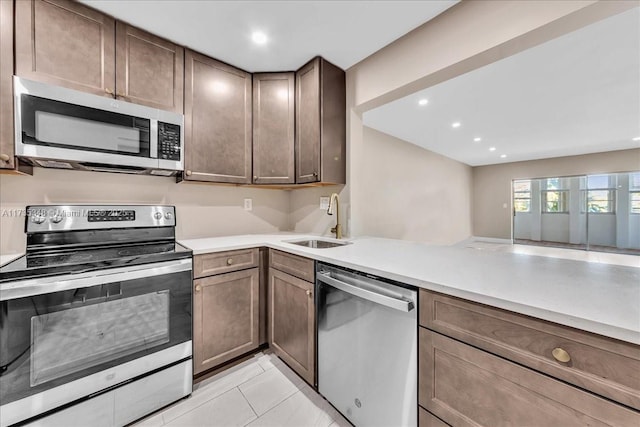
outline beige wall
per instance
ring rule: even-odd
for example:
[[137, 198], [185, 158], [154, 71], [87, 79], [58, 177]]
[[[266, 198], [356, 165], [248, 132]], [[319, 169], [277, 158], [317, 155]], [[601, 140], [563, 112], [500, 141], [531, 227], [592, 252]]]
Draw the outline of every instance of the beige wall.
[[473, 168], [473, 232], [474, 236], [510, 239], [512, 223], [511, 192], [511, 183], [513, 179], [539, 178], [546, 177], [632, 171], [640, 170], [640, 149], [634, 149], [584, 155], [483, 166]]
[[336, 220], [335, 214], [331, 216], [327, 214], [326, 210], [319, 208], [320, 197], [328, 197], [333, 193], [338, 193], [340, 197], [339, 200], [340, 218], [342, 225], [343, 232], [346, 236], [349, 233], [347, 221], [349, 207], [348, 198], [343, 190], [345, 186], [329, 186], [325, 187], [316, 187], [294, 190], [290, 192], [290, 222], [292, 231], [303, 233], [310, 233], [328, 236], [332, 236], [330, 229], [335, 226]]
[[[90, 204], [116, 204], [120, 203], [143, 204], [167, 204], [176, 206], [178, 222], [177, 232], [178, 238], [188, 238], [253, 233], [267, 233], [290, 230], [288, 191], [197, 184], [175, 183], [175, 179], [158, 177], [34, 168], [34, 176], [0, 175], [0, 253], [5, 254], [25, 251], [24, 218], [6, 216], [11, 209], [21, 209], [30, 204], [58, 204], [67, 203]], [[243, 198], [253, 198], [253, 211], [243, 211]]]
[[367, 235], [444, 244], [451, 244], [467, 238], [471, 235], [471, 167], [368, 127], [364, 127], [364, 148], [361, 160], [360, 197], [367, 202], [361, 211], [360, 223], [362, 234]]

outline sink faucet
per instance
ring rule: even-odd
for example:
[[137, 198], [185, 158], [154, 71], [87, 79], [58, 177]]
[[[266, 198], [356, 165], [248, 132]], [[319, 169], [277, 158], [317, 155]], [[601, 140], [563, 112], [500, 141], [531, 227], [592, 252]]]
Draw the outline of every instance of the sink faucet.
[[333, 193], [330, 198], [329, 205], [327, 211], [327, 215], [333, 215], [334, 209], [334, 205], [335, 207], [336, 219], [336, 223], [335, 227], [331, 228], [331, 233], [335, 233], [336, 239], [342, 239], [342, 227], [340, 223], [339, 208], [339, 196], [337, 193]]

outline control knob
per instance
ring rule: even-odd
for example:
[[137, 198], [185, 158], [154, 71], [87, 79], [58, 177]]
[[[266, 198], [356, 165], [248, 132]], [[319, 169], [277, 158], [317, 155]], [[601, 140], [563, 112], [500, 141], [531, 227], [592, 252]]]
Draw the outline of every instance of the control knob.
[[51, 221], [56, 224], [61, 222], [63, 218], [63, 216], [61, 213], [57, 212], [51, 217]]
[[163, 217], [163, 216], [162, 212], [155, 212], [154, 214], [154, 218], [157, 220], [161, 220]]
[[31, 217], [31, 221], [34, 223], [38, 224], [42, 224], [46, 219], [46, 216], [42, 214], [36, 214]]

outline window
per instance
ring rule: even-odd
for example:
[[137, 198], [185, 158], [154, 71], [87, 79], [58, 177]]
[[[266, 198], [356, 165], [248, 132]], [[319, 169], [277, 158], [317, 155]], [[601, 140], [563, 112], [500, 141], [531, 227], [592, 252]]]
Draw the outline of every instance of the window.
[[630, 214], [640, 214], [640, 172], [634, 173], [629, 173], [629, 180], [630, 210]]
[[586, 211], [590, 214], [598, 214], [615, 213], [615, 204], [616, 190], [615, 186], [616, 182], [616, 175], [593, 175], [587, 177], [587, 184]]
[[518, 180], [513, 182], [513, 192], [514, 208], [516, 212], [531, 212], [531, 180]]
[[569, 213], [569, 190], [567, 188], [567, 178], [548, 178], [542, 181], [544, 190], [541, 191], [541, 197], [542, 213]]

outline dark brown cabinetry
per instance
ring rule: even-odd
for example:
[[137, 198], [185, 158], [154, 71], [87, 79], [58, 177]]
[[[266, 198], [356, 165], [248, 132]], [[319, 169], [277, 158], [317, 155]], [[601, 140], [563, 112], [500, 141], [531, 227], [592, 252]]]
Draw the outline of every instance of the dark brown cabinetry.
[[317, 182], [341, 184], [346, 182], [345, 144], [346, 138], [346, 106], [345, 75], [344, 71], [318, 56], [296, 72], [296, 138], [295, 142], [296, 158], [296, 183], [310, 183]]
[[640, 425], [640, 412], [629, 407], [637, 407], [640, 387], [640, 348], [635, 345], [614, 340], [563, 326], [425, 290], [420, 290], [419, 377], [419, 404], [432, 414], [421, 411], [420, 422], [426, 425], [438, 425], [438, 418], [451, 425], [497, 426], [504, 425], [599, 425]]
[[[194, 281], [193, 297], [194, 307], [193, 330], [194, 354], [194, 374], [198, 374], [215, 367], [234, 358], [257, 348], [260, 344], [260, 299], [261, 291], [258, 249], [234, 251], [215, 254], [197, 255], [194, 259]], [[202, 268], [208, 264], [215, 267], [210, 269]], [[216, 275], [201, 277], [208, 272]], [[235, 260], [240, 260], [236, 265]], [[252, 261], [248, 262], [249, 257]]]
[[91, 93], [113, 97], [136, 103], [178, 112], [183, 112], [183, 48], [114, 19], [77, 2], [65, 0], [25, 0], [16, 2], [16, 74], [26, 78]]
[[13, 71], [13, 1], [0, 1], [0, 169], [14, 169], [14, 163], [13, 104], [12, 77]]
[[230, 183], [251, 183], [252, 159], [252, 101], [251, 97], [252, 83], [251, 74], [192, 51], [187, 51], [185, 55], [185, 129], [186, 149], [184, 179], [188, 180]]
[[184, 63], [184, 49], [168, 41], [121, 22], [116, 22], [116, 97], [131, 102], [170, 111], [183, 113]]
[[294, 106], [294, 95], [295, 73], [265, 73], [253, 75], [253, 184], [295, 184], [294, 147], [294, 119], [295, 115]]
[[303, 264], [313, 265], [315, 261], [277, 251], [271, 251], [271, 258], [269, 274], [269, 305], [270, 345], [275, 354], [284, 361], [312, 386], [315, 381], [315, 314], [313, 277], [310, 282], [279, 270], [277, 265], [273, 263], [274, 254], [280, 255], [280, 265], [287, 265], [286, 258], [292, 259], [290, 269], [296, 271], [302, 264], [304, 271], [309, 268]]
[[115, 92], [115, 20], [110, 17], [74, 1], [64, 0], [25, 0], [16, 2], [16, 74], [25, 78], [101, 95], [113, 96]]

